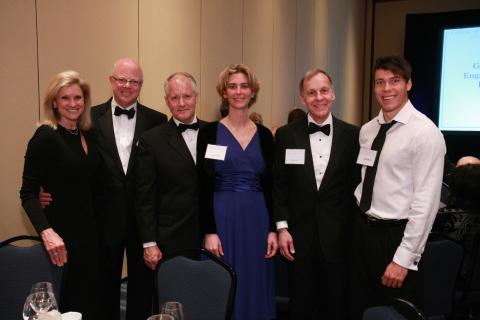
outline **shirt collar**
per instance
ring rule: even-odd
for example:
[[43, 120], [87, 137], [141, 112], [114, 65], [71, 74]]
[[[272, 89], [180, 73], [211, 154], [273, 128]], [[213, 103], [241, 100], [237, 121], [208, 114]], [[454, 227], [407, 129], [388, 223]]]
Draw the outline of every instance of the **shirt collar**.
[[[177, 127], [179, 127], [177, 126], [181, 123], [183, 124], [187, 124], [180, 121], [173, 117], [172, 118], [173, 120]], [[197, 119], [196, 114], [192, 122], [188, 124], [192, 124], [197, 122]]]
[[333, 120], [332, 121], [332, 116], [331, 112], [330, 112], [326, 120], [322, 123], [318, 123], [312, 118], [310, 114], [307, 115], [308, 123], [313, 123], [317, 125], [322, 126], [329, 124], [332, 126]]
[[122, 107], [116, 102], [114, 97], [112, 97], [111, 105], [112, 109], [112, 114], [116, 106], [118, 106], [124, 109], [129, 110], [133, 108], [135, 108], [135, 111], [137, 106], [137, 101], [136, 101], [132, 104], [128, 106], [125, 108]]
[[[409, 120], [415, 109], [414, 108], [409, 99], [406, 103], [392, 120], [405, 124], [407, 124]], [[381, 109], [380, 111], [377, 120], [379, 124], [383, 124], [387, 122], [384, 119], [383, 111]]]

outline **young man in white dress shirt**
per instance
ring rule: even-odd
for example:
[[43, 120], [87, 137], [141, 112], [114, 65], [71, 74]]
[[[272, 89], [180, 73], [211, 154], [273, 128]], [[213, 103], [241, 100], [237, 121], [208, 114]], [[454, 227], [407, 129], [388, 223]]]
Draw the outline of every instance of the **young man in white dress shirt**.
[[446, 150], [443, 135], [431, 120], [414, 108], [408, 98], [408, 93], [412, 86], [410, 64], [404, 59], [395, 55], [378, 58], [374, 67], [374, 90], [376, 98], [381, 107], [379, 115], [364, 125], [360, 132], [360, 152], [357, 161], [362, 167], [362, 180], [355, 190], [355, 195], [359, 208], [355, 223], [352, 248], [351, 283], [351, 305], [352, 319], [360, 319], [364, 310], [371, 306], [389, 304], [392, 297], [401, 297], [421, 305], [421, 269], [417, 268], [438, 209], [442, 179], [444, 158]]

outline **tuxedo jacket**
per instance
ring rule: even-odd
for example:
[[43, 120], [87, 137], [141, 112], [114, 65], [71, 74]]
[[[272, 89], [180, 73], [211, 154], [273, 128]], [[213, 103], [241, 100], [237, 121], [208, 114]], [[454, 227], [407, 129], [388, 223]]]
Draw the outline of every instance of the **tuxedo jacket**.
[[[341, 262], [347, 258], [349, 237], [354, 203], [354, 189], [359, 180], [359, 169], [356, 163], [359, 150], [359, 144], [358, 140], [359, 128], [333, 117], [333, 135], [330, 156], [324, 176], [319, 189], [317, 189], [308, 129], [308, 122], [306, 118], [295, 121], [277, 130], [275, 141], [275, 164], [273, 190], [273, 207], [275, 221], [287, 221], [289, 231], [292, 236], [295, 249], [295, 257], [304, 257], [312, 247], [319, 245], [326, 260], [332, 262]], [[304, 164], [285, 164], [285, 154], [287, 149], [301, 149], [305, 150]], [[312, 242], [319, 238], [320, 244]], [[317, 231], [319, 237], [314, 237]]]
[[137, 142], [140, 135], [147, 130], [163, 123], [168, 119], [164, 114], [137, 103], [136, 120], [134, 135], [127, 173], [124, 173], [122, 165], [116, 144], [113, 127], [111, 105], [111, 99], [103, 104], [91, 108], [91, 113], [94, 133], [100, 154], [104, 161], [105, 168], [102, 179], [104, 182], [103, 191], [101, 196], [102, 200], [98, 212], [99, 226], [102, 243], [106, 245], [116, 245], [124, 243], [128, 237], [136, 234], [135, 222], [133, 211], [133, 205], [135, 189], [133, 168], [134, 166], [135, 154], [137, 150]]
[[[206, 150], [208, 144], [216, 144], [218, 126], [218, 122], [214, 122], [207, 125], [199, 132], [197, 148], [198, 167], [200, 182], [200, 217], [201, 231], [202, 235], [216, 233], [216, 227], [214, 215], [214, 206], [213, 201], [215, 173], [214, 160], [205, 158]], [[260, 176], [260, 182], [265, 199], [266, 205], [270, 215], [271, 230], [274, 230], [273, 218], [271, 215], [272, 210], [271, 202], [273, 160], [273, 138], [270, 130], [263, 126], [257, 124], [257, 129], [259, 137], [262, 154], [265, 164], [265, 168], [263, 172]]]
[[[198, 208], [199, 204], [199, 198], [197, 171], [194, 160], [185, 142], [174, 121], [170, 119], [167, 123], [149, 130], [140, 137], [136, 162], [136, 187], [137, 191], [135, 203], [135, 207], [139, 228], [140, 239], [143, 243], [155, 241], [163, 254], [170, 254], [176, 251], [200, 247]], [[200, 128], [206, 123], [198, 119]]]

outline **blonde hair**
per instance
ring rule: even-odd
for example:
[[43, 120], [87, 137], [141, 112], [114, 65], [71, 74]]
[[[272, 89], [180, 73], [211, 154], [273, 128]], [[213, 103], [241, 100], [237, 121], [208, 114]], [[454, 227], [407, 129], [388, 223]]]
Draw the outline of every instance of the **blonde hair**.
[[78, 85], [82, 91], [84, 102], [84, 110], [77, 121], [78, 127], [82, 130], [89, 130], [92, 125], [90, 114], [91, 101], [90, 88], [89, 84], [81, 78], [78, 72], [70, 70], [59, 73], [53, 76], [47, 88], [43, 102], [43, 106], [45, 117], [45, 119], [42, 124], [48, 125], [55, 129], [56, 129], [59, 122], [59, 114], [54, 104], [54, 103], [59, 91], [63, 88], [73, 85]]
[[258, 93], [260, 88], [260, 84], [255, 75], [246, 64], [233, 64], [226, 67], [219, 75], [217, 82], [216, 89], [224, 104], [228, 106], [228, 100], [224, 96], [227, 86], [229, 77], [234, 74], [240, 73], [245, 75], [247, 77], [249, 86], [254, 96], [250, 99], [248, 107], [250, 107], [257, 101]]

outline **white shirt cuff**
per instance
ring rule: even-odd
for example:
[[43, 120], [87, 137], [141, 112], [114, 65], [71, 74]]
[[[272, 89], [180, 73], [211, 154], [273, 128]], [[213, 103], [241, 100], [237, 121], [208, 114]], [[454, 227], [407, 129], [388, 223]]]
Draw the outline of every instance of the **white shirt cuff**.
[[418, 264], [420, 260], [421, 256], [421, 255], [411, 253], [409, 251], [402, 247], [398, 247], [395, 254], [393, 258], [393, 262], [394, 262], [401, 266], [410, 270], [418, 271]]
[[155, 243], [157, 242], [146, 242], [148, 243], [143, 243], [143, 248], [146, 248], [158, 245]]
[[288, 224], [286, 220], [281, 220], [283, 221], [278, 221], [276, 222], [276, 226], [277, 230], [284, 229], [282, 228], [287, 228], [288, 230]]

